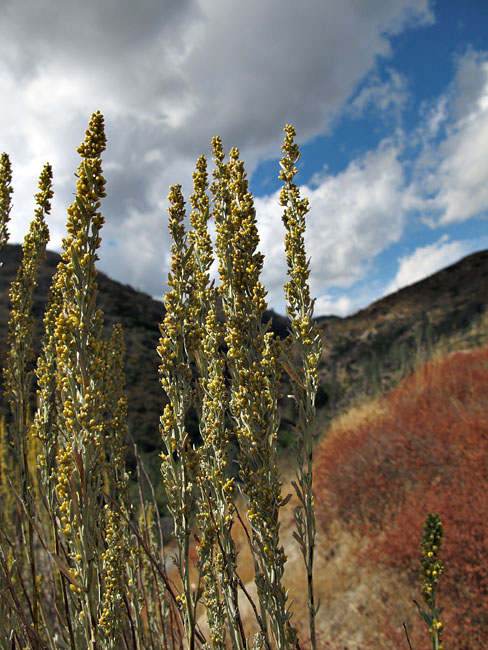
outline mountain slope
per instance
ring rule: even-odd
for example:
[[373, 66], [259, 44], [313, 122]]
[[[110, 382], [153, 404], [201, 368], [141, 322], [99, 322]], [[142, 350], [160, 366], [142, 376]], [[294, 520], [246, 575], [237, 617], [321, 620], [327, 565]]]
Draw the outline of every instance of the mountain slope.
[[321, 367], [321, 377], [325, 388], [329, 387], [329, 398], [343, 404], [348, 402], [359, 392], [373, 395], [392, 386], [399, 377], [413, 370], [419, 351], [427, 355], [441, 339], [454, 339], [468, 336], [482, 319], [488, 308], [488, 249], [471, 255], [427, 278], [400, 290], [377, 301], [366, 308], [347, 318], [328, 317], [318, 318], [317, 322], [322, 329], [324, 346]]
[[316, 545], [321, 578], [317, 588], [324, 607], [317, 617], [323, 640], [338, 642], [342, 636], [342, 649], [406, 647], [402, 623], [407, 622], [413, 647], [423, 648], [428, 646], [425, 626], [413, 604], [412, 599], [420, 600], [418, 574], [422, 524], [428, 512], [439, 512], [446, 535], [440, 550], [446, 570], [439, 580], [439, 604], [444, 605], [445, 645], [458, 650], [480, 650], [485, 647], [488, 624], [488, 573], [485, 567], [488, 544], [488, 345], [471, 350], [452, 353], [430, 362], [404, 380], [386, 396], [338, 419], [321, 442], [316, 456], [315, 489], [319, 535]]
[[[316, 405], [332, 414], [360, 394], [386, 388], [403, 372], [410, 369], [412, 355], [420, 345], [428, 346], [444, 335], [453, 336], [468, 330], [487, 309], [488, 250], [472, 255], [428, 278], [374, 303], [367, 308], [348, 318], [324, 317], [316, 319], [323, 332], [324, 348], [320, 369], [321, 385]], [[143, 450], [149, 451], [160, 448], [159, 420], [164, 398], [158, 379], [159, 358], [156, 351], [159, 337], [158, 325], [163, 317], [163, 304], [146, 294], [112, 280], [100, 272], [98, 278], [99, 288], [98, 305], [104, 311], [106, 327], [120, 321], [124, 330], [126, 345], [126, 371], [129, 414], [129, 430]], [[8, 244], [0, 254], [3, 265], [0, 271], [0, 364], [4, 364], [7, 347], [9, 308], [8, 291], [21, 260], [21, 246]], [[60, 256], [49, 251], [40, 271], [39, 284], [35, 292], [33, 311], [36, 321], [35, 337], [37, 350], [42, 334], [42, 319], [45, 300]], [[268, 311], [267, 318], [272, 317], [274, 331], [282, 337], [286, 335], [287, 319]], [[284, 407], [283, 429], [288, 428], [293, 417]], [[0, 400], [0, 413], [7, 413], [5, 404]]]
[[[163, 393], [158, 380], [158, 356], [156, 350], [159, 334], [158, 325], [163, 316], [163, 308], [161, 302], [155, 300], [148, 295], [112, 280], [103, 273], [99, 273], [97, 279], [99, 286], [97, 305], [104, 312], [105, 326], [109, 329], [116, 321], [123, 325], [126, 349], [126, 374], [130, 433], [139, 443], [143, 449], [153, 449], [159, 445], [158, 423], [163, 401]], [[7, 245], [0, 254], [3, 265], [0, 271], [0, 365], [4, 367], [7, 350], [7, 342], [9, 311], [9, 300], [8, 295], [10, 284], [14, 278], [22, 258], [21, 246]], [[35, 344], [38, 351], [43, 331], [42, 321], [45, 301], [51, 284], [51, 280], [60, 260], [60, 255], [49, 251], [41, 267], [38, 286], [34, 292], [33, 313], [35, 320]], [[0, 399], [1, 412], [6, 414], [7, 410], [5, 403]]]

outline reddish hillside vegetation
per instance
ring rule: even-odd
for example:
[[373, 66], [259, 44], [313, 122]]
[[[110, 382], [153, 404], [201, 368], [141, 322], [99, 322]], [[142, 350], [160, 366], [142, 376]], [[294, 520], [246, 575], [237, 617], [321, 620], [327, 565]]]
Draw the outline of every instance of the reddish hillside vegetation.
[[[414, 596], [418, 569], [420, 532], [427, 512], [439, 512], [446, 533], [441, 552], [446, 568], [439, 585], [439, 602], [445, 606], [443, 617], [445, 625], [444, 647], [459, 650], [487, 648], [488, 621], [488, 346], [474, 350], [454, 353], [428, 364], [400, 384], [380, 404], [350, 426], [336, 426], [320, 445], [316, 460], [316, 489], [317, 517], [322, 533], [331, 535], [332, 523], [342, 529], [360, 532], [363, 541], [356, 557], [349, 558], [350, 562], [377, 566], [379, 572], [397, 572], [409, 585]], [[388, 602], [386, 608], [371, 608], [370, 616], [385, 618], [376, 622], [376, 628], [397, 647], [408, 647], [399, 624], [388, 619]], [[412, 603], [412, 615], [409, 619], [410, 634], [414, 650], [430, 647], [425, 628]], [[392, 607], [397, 595], [391, 592], [388, 596]], [[390, 645], [369, 645], [363, 647], [394, 647]]]

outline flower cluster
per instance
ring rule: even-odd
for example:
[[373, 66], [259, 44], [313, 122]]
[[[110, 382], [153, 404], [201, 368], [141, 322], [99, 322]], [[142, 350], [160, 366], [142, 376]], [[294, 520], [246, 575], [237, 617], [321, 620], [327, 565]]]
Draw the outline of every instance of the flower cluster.
[[18, 271], [16, 280], [12, 283], [9, 294], [11, 303], [11, 316], [8, 341], [10, 349], [6, 367], [4, 371], [6, 394], [10, 402], [12, 412], [17, 414], [16, 420], [26, 424], [28, 404], [30, 390], [28, 372], [28, 365], [34, 357], [33, 346], [33, 336], [34, 320], [31, 313], [33, 291], [37, 283], [37, 276], [40, 265], [45, 256], [45, 250], [50, 235], [45, 219], [51, 210], [52, 186], [52, 168], [46, 164], [41, 174], [39, 182], [39, 192], [36, 196], [36, 204], [35, 219], [31, 222], [30, 229], [25, 237], [23, 247], [23, 259]]
[[237, 567], [237, 554], [231, 531], [233, 524], [235, 481], [226, 475], [229, 432], [226, 426], [226, 414], [228, 406], [228, 398], [225, 374], [226, 365], [223, 350], [223, 329], [219, 319], [219, 289], [210, 283], [209, 274], [213, 259], [211, 239], [208, 231], [209, 209], [207, 162], [202, 155], [198, 160], [194, 176], [194, 192], [190, 198], [193, 209], [190, 218], [192, 229], [189, 233], [194, 263], [194, 290], [191, 297], [194, 324], [193, 355], [198, 375], [195, 391], [195, 403], [198, 407], [202, 442], [199, 452], [199, 473], [196, 479], [199, 491], [197, 520], [200, 528], [199, 549], [199, 567], [202, 577], [204, 601], [207, 609], [212, 648], [225, 648], [226, 618], [231, 622], [228, 626], [233, 648], [242, 648], [245, 643], [239, 612], [236, 571]]
[[421, 567], [421, 592], [427, 605], [431, 606], [435, 605], [435, 591], [439, 578], [443, 571], [443, 566], [439, 554], [444, 530], [440, 518], [438, 514], [429, 514], [426, 519], [423, 529], [421, 545], [422, 550]]
[[[105, 479], [106, 483], [105, 488], [108, 494], [115, 500], [120, 496], [126, 496], [128, 481], [128, 476], [125, 470], [126, 440], [127, 428], [126, 424], [127, 404], [127, 399], [124, 393], [124, 361], [125, 347], [123, 331], [121, 324], [114, 324], [110, 340], [104, 345], [103, 353], [104, 365], [104, 374], [102, 382], [104, 389], [105, 399], [104, 403], [105, 415], [101, 437], [106, 457], [107, 466], [110, 467], [111, 475], [107, 475]], [[123, 508], [127, 505], [122, 503]]]
[[[75, 200], [68, 210], [67, 237], [63, 242], [62, 260], [54, 277], [45, 317], [45, 335], [37, 366], [39, 392], [34, 427], [42, 446], [38, 462], [40, 474], [44, 479], [45, 499], [57, 521], [54, 536], [55, 548], [61, 548], [68, 563], [61, 571], [61, 580], [67, 578], [70, 583], [64, 601], [71, 632], [76, 643], [90, 647], [97, 634], [97, 622], [100, 618], [100, 629], [113, 629], [113, 614], [122, 597], [122, 579], [115, 580], [114, 573], [121, 561], [121, 543], [114, 540], [125, 535], [123, 544], [127, 543], [127, 529], [119, 517], [128, 517], [126, 492], [127, 482], [124, 465], [124, 449], [126, 404], [123, 389], [122, 355], [124, 350], [121, 329], [116, 327], [109, 343], [101, 338], [103, 315], [96, 307], [97, 288], [95, 264], [100, 243], [100, 230], [104, 221], [100, 211], [101, 200], [105, 195], [105, 180], [102, 173], [101, 155], [105, 147], [104, 120], [100, 112], [92, 115], [85, 139], [78, 149], [82, 159], [78, 169]], [[104, 499], [118, 500], [120, 513], [104, 510]], [[48, 197], [38, 199], [46, 205]], [[75, 574], [76, 583], [69, 580]]]
[[13, 192], [11, 185], [12, 178], [10, 158], [6, 153], [2, 153], [0, 157], [0, 249], [4, 246], [8, 239], [9, 235], [7, 227], [7, 224], [10, 218], [11, 204], [11, 195]]
[[[9, 435], [17, 462], [16, 475], [11, 477], [18, 492], [24, 500], [27, 516], [20, 513], [20, 523], [23, 536], [28, 542], [24, 547], [27, 561], [30, 567], [33, 590], [33, 617], [35, 627], [38, 622], [38, 606], [39, 600], [37, 571], [35, 557], [32, 520], [34, 512], [33, 495], [33, 488], [35, 481], [34, 467], [37, 440], [30, 435], [30, 407], [32, 375], [34, 319], [32, 315], [33, 291], [37, 284], [37, 277], [40, 265], [45, 256], [45, 250], [50, 235], [45, 219], [51, 210], [52, 186], [52, 170], [48, 163], [40, 175], [38, 192], [35, 197], [36, 201], [35, 217], [25, 238], [22, 249], [23, 255], [17, 275], [10, 288], [11, 314], [8, 339], [9, 349], [6, 365], [4, 369], [4, 390], [13, 417], [9, 427]], [[29, 466], [29, 461], [34, 461], [33, 465]]]
[[420, 590], [423, 598], [430, 610], [430, 614], [426, 614], [422, 609], [420, 611], [428, 625], [432, 640], [434, 650], [441, 650], [442, 646], [441, 641], [443, 625], [439, 618], [442, 608], [438, 608], [436, 602], [436, 591], [438, 580], [444, 569], [440, 556], [440, 549], [444, 531], [439, 514], [436, 513], [427, 515], [423, 528], [421, 544], [422, 554], [420, 562]]
[[185, 211], [180, 185], [170, 188], [169, 229], [173, 242], [171, 248], [172, 255], [171, 272], [168, 279], [168, 284], [171, 290], [165, 294], [164, 303], [166, 310], [165, 318], [160, 326], [161, 335], [158, 350], [161, 360], [159, 371], [162, 385], [168, 398], [161, 420], [161, 433], [166, 452], [162, 454], [162, 467], [163, 481], [168, 501], [168, 507], [174, 519], [174, 530], [178, 543], [176, 563], [179, 569], [184, 593], [179, 602], [184, 608], [185, 631], [190, 644], [194, 644], [196, 619], [196, 595], [191, 586], [189, 561], [190, 539], [190, 528], [195, 500], [194, 490], [195, 478], [198, 471], [198, 452], [192, 447], [185, 424], [186, 417], [193, 400], [192, 373], [188, 354], [193, 326], [192, 312], [189, 300], [192, 290], [192, 277], [193, 263], [187, 241], [184, 223]]
[[[296, 646], [296, 632], [291, 624], [286, 592], [282, 580], [286, 558], [279, 539], [278, 515], [282, 500], [276, 457], [276, 436], [279, 423], [278, 403], [281, 371], [281, 344], [263, 321], [266, 307], [266, 292], [260, 280], [264, 257], [257, 249], [259, 241], [252, 196], [249, 192], [245, 170], [237, 149], [231, 151], [227, 163], [219, 137], [212, 142], [215, 165], [211, 187], [212, 207], [210, 211], [206, 159], [199, 157], [194, 175], [194, 192], [191, 199], [190, 231], [186, 234], [184, 202], [179, 185], [170, 189], [169, 228], [173, 240], [171, 272], [168, 283], [171, 289], [165, 296], [166, 313], [162, 324], [159, 349], [161, 382], [168, 399], [160, 422], [166, 452], [163, 456], [162, 473], [179, 548], [176, 560], [180, 569], [184, 594], [181, 599], [188, 639], [194, 637], [194, 609], [201, 590], [208, 614], [212, 647], [224, 648], [227, 629], [233, 649], [245, 648], [247, 643], [239, 610], [238, 592], [241, 587], [237, 570], [237, 555], [231, 532], [235, 515], [236, 481], [228, 476], [227, 459], [229, 442], [233, 436], [239, 445], [241, 490], [247, 501], [247, 518], [252, 531], [250, 542], [255, 564], [255, 577], [259, 598], [259, 611], [254, 609], [260, 632], [257, 639], [272, 639], [282, 649]], [[188, 564], [189, 555], [190, 517], [195, 509], [199, 532], [199, 583], [194, 591], [190, 589]], [[197, 449], [191, 446], [184, 419], [193, 405], [199, 417], [201, 444]], [[209, 279], [214, 257], [208, 223], [210, 216], [214, 219], [216, 238], [215, 247], [220, 283], [217, 287]]]
[[37, 360], [36, 373], [38, 389], [38, 406], [34, 418], [33, 429], [41, 444], [41, 453], [38, 458], [38, 469], [41, 479], [41, 483], [47, 492], [47, 497], [51, 510], [53, 510], [55, 496], [52, 484], [54, 476], [50, 474], [54, 464], [57, 447], [58, 430], [55, 424], [59, 406], [56, 402], [56, 341], [54, 335], [55, 323], [62, 304], [62, 298], [60, 290], [52, 287], [47, 303], [43, 322], [45, 330], [40, 354]]
[[[40, 383], [40, 413], [37, 421], [48, 459], [54, 454], [50, 440], [52, 433], [45, 430], [45, 424], [54, 423], [57, 449], [51, 475], [56, 487], [60, 542], [77, 570], [80, 587], [70, 591], [70, 612], [75, 638], [88, 640], [94, 636], [101, 595], [98, 583], [103, 573], [103, 541], [99, 535], [104, 529], [104, 516], [100, 494], [102, 488], [106, 457], [103, 446], [105, 389], [104, 384], [104, 347], [101, 339], [102, 315], [95, 305], [97, 287], [95, 265], [103, 220], [100, 211], [100, 200], [105, 194], [105, 181], [102, 174], [101, 155], [105, 147], [103, 116], [97, 113], [92, 116], [84, 141], [77, 150], [83, 159], [78, 168], [75, 201], [68, 209], [67, 238], [63, 240], [62, 260], [54, 277], [50, 305], [53, 322], [47, 323], [43, 354], [38, 368]], [[43, 374], [54, 365], [56, 384]]]
[[105, 537], [106, 549], [102, 555], [104, 566], [104, 591], [100, 607], [101, 611], [98, 623], [109, 640], [115, 638], [120, 628], [118, 620], [119, 614], [119, 609], [122, 604], [125, 585], [126, 567], [129, 562], [130, 551], [127, 546], [126, 526], [119, 514], [111, 509], [107, 504], [105, 508], [106, 515], [105, 530]]
[[279, 397], [281, 368], [280, 361], [281, 345], [263, 321], [266, 305], [266, 291], [259, 279], [263, 264], [263, 256], [257, 249], [259, 238], [252, 196], [249, 192], [245, 170], [237, 149], [232, 149], [226, 164], [220, 139], [216, 137], [213, 141], [213, 151], [216, 164], [212, 189], [215, 199], [214, 215], [217, 235], [215, 246], [219, 263], [220, 286], [224, 316], [224, 339], [227, 346], [227, 366], [230, 377], [230, 391], [229, 408], [240, 449], [239, 463], [243, 494], [248, 502], [248, 519], [252, 532], [252, 546], [255, 565], [255, 582], [260, 596], [261, 622], [265, 630], [268, 617], [274, 640], [280, 648], [293, 647], [296, 633], [290, 622], [286, 592], [282, 584], [285, 560], [284, 550], [280, 544], [278, 517], [281, 500], [281, 488], [276, 461], [276, 438], [279, 421], [277, 402]]
[[[131, 648], [239, 650], [277, 647], [288, 650], [299, 648], [283, 581], [286, 557], [279, 536], [279, 516], [282, 499], [276, 447], [282, 370], [290, 367], [302, 389], [295, 389], [301, 417], [305, 417], [302, 448], [308, 456], [313, 425], [317, 351], [307, 279], [309, 274], [303, 243], [305, 203], [300, 200], [292, 179], [298, 151], [288, 135], [283, 168], [286, 242], [290, 279], [288, 286], [293, 344], [280, 342], [265, 321], [266, 291], [260, 279], [263, 265], [253, 199], [238, 149], [232, 149], [227, 160], [219, 137], [212, 141], [215, 166], [211, 187], [204, 155], [196, 163], [188, 232], [181, 186], [171, 187], [169, 215], [172, 259], [159, 345], [161, 383], [167, 398], [161, 418], [163, 483], [176, 539], [175, 562], [181, 578], [174, 583], [167, 578], [161, 527], [152, 485], [153, 507], [146, 504], [143, 485], [139, 482], [140, 512], [131, 503], [125, 466], [126, 410], [123, 373], [124, 342], [121, 327], [116, 325], [108, 342], [103, 335], [103, 315], [96, 307], [97, 286], [95, 265], [104, 221], [100, 209], [105, 190], [101, 157], [106, 145], [103, 115], [93, 114], [79, 151], [75, 201], [68, 209], [67, 235], [46, 307], [42, 348], [37, 361], [37, 408], [31, 428], [29, 416], [32, 321], [30, 315], [32, 292], [48, 236], [44, 218], [49, 211], [52, 195], [50, 166], [46, 166], [41, 177], [35, 218], [24, 246], [24, 261], [12, 290], [11, 350], [6, 375], [10, 403], [17, 416], [15, 460], [23, 518], [21, 537], [27, 549], [19, 553], [20, 544], [11, 545], [1, 526], [12, 523], [5, 516], [0, 523], [0, 586], [8, 595], [0, 604], [1, 640], [15, 638], [19, 647], [63, 647], [108, 650]], [[253, 558], [257, 600], [253, 600], [239, 574], [233, 526], [243, 525]], [[11, 172], [7, 155], [0, 158], [0, 246], [7, 235], [6, 224], [10, 214]], [[0, 486], [3, 506], [15, 503], [3, 494], [14, 455], [4, 427], [0, 425]], [[303, 535], [311, 539], [310, 469], [299, 475], [304, 512]], [[247, 598], [255, 619], [254, 630], [245, 630], [240, 607], [242, 598]], [[206, 639], [198, 622], [202, 604], [206, 611], [210, 631]], [[241, 515], [236, 500], [239, 488], [244, 499], [247, 523]], [[238, 477], [229, 464], [230, 448], [238, 455]], [[198, 434], [187, 425], [195, 413], [199, 420]], [[197, 542], [198, 566], [192, 567], [193, 539]], [[136, 450], [137, 475], [140, 480], [144, 470]], [[37, 482], [27, 470], [37, 465]], [[218, 280], [211, 279], [214, 265], [218, 267]], [[12, 552], [7, 562], [4, 540]], [[216, 230], [211, 236], [210, 218]]]
[[280, 176], [284, 184], [280, 196], [280, 202], [284, 208], [283, 221], [285, 228], [285, 247], [289, 281], [284, 285], [287, 302], [287, 312], [290, 322], [290, 334], [286, 345], [283, 365], [292, 380], [293, 391], [298, 418], [296, 429], [297, 463], [296, 480], [293, 484], [301, 506], [295, 509], [294, 517], [297, 530], [297, 537], [307, 573], [309, 621], [312, 648], [316, 649], [315, 617], [317, 612], [314, 597], [313, 574], [315, 539], [316, 529], [312, 493], [314, 446], [314, 437], [316, 433], [316, 413], [315, 402], [318, 386], [318, 365], [322, 351], [322, 339], [318, 328], [313, 322], [313, 303], [311, 299], [308, 281], [310, 273], [309, 264], [306, 255], [304, 238], [306, 225], [305, 218], [309, 208], [307, 199], [301, 199], [299, 190], [294, 181], [297, 170], [296, 165], [300, 156], [299, 148], [294, 141], [295, 131], [291, 125], [286, 125]]

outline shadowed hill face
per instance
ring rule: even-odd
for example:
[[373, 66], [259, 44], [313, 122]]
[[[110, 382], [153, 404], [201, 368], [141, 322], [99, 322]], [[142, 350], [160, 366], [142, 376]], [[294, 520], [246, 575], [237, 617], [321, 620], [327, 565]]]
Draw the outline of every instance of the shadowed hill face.
[[[486, 282], [488, 275], [488, 250], [470, 256], [427, 279], [384, 298], [349, 318], [327, 317], [318, 318], [317, 322], [323, 331], [324, 349], [320, 371], [322, 383], [319, 393], [317, 406], [333, 412], [362, 392], [368, 392], [375, 382], [379, 382], [378, 388], [388, 388], [399, 365], [409, 363], [409, 358], [419, 345], [426, 345], [442, 336], [455, 334], [470, 326], [487, 307]], [[123, 327], [126, 347], [126, 371], [129, 431], [144, 452], [160, 448], [159, 419], [164, 403], [164, 395], [158, 377], [159, 358], [156, 351], [159, 337], [159, 324], [163, 318], [164, 309], [162, 303], [141, 292], [112, 280], [100, 272], [97, 279], [99, 285], [98, 306], [103, 310], [106, 328], [120, 321]], [[22, 251], [20, 245], [7, 245], [0, 254], [3, 265], [0, 271], [0, 364], [5, 364], [9, 314], [9, 288], [21, 261]], [[35, 332], [36, 350], [38, 352], [43, 330], [42, 323], [45, 302], [60, 256], [49, 251], [41, 267], [38, 285], [34, 294], [33, 314], [36, 320]], [[268, 311], [265, 317], [272, 320], [273, 330], [283, 339], [287, 333], [287, 319]], [[288, 428], [293, 418], [284, 406], [284, 429]], [[0, 400], [0, 413], [7, 413], [6, 404]], [[162, 281], [162, 294], [165, 288]]]
[[403, 365], [405, 373], [413, 369], [412, 360], [421, 352], [429, 353], [430, 349], [441, 339], [462, 336], [486, 313], [488, 302], [486, 288], [488, 284], [488, 251], [481, 251], [465, 258], [453, 265], [423, 280], [387, 296], [348, 318], [326, 317], [318, 318], [317, 322], [322, 329], [324, 345], [320, 377], [325, 381], [333, 376], [343, 388], [343, 402], [358, 392], [377, 393], [360, 384], [379, 382], [378, 389], [386, 389], [392, 386], [396, 371]]
[[[104, 314], [105, 327], [110, 330], [113, 324], [120, 322], [123, 326], [126, 349], [126, 378], [127, 386], [129, 431], [145, 451], [160, 447], [158, 426], [160, 413], [163, 407], [164, 400], [158, 377], [159, 358], [156, 349], [159, 332], [158, 325], [162, 318], [164, 308], [161, 303], [127, 285], [123, 285], [110, 279], [104, 273], [99, 273], [97, 279], [99, 290], [97, 304]], [[6, 356], [9, 313], [9, 290], [11, 281], [15, 278], [22, 256], [21, 246], [7, 245], [0, 254], [3, 265], [0, 271], [0, 364], [4, 365]], [[33, 312], [35, 319], [35, 337], [36, 353], [38, 352], [43, 332], [42, 323], [45, 301], [51, 285], [51, 281], [60, 260], [59, 254], [48, 252], [46, 260], [42, 264], [37, 288], [34, 293]], [[2, 413], [6, 413], [6, 404], [0, 401]]]

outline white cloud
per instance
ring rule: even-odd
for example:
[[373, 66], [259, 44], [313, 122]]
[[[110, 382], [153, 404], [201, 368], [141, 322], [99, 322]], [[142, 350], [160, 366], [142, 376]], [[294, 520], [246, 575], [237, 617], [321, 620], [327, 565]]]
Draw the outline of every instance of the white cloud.
[[[226, 147], [240, 146], [250, 171], [264, 157], [279, 155], [283, 125], [289, 121], [296, 126], [301, 143], [325, 131], [334, 114], [340, 111], [359, 83], [375, 66], [378, 57], [390, 55], [390, 35], [432, 19], [428, 0], [366, 0], [359, 3], [340, 0], [266, 0], [251, 0], [239, 3], [226, 0], [127, 0], [45, 1], [1, 2], [0, 7], [0, 123], [0, 147], [11, 155], [15, 186], [12, 239], [20, 242], [30, 222], [38, 175], [47, 159], [53, 164], [55, 195], [50, 223], [54, 246], [59, 247], [64, 231], [66, 206], [71, 202], [77, 158], [75, 152], [92, 111], [99, 109], [105, 114], [109, 146], [105, 156], [108, 196], [104, 204], [106, 244], [101, 251], [101, 268], [118, 279], [138, 285], [159, 296], [166, 277], [165, 256], [169, 247], [163, 210], [169, 185], [181, 181], [188, 195], [193, 166], [199, 153], [208, 152], [211, 136], [221, 133]], [[348, 252], [335, 250], [329, 245], [325, 252], [347, 267]], [[316, 193], [316, 203], [330, 205]]]
[[325, 275], [329, 284], [345, 287], [350, 286], [361, 277], [370, 260], [390, 244], [398, 240], [403, 230], [406, 208], [403, 193], [405, 188], [402, 166], [397, 158], [398, 149], [390, 143], [384, 143], [379, 148], [354, 161], [341, 174], [325, 177], [319, 187], [304, 192], [309, 196], [313, 212], [310, 219], [307, 237], [308, 251], [315, 261], [315, 270], [312, 276], [312, 282], [321, 283]]
[[[352, 96], [351, 112], [358, 115], [372, 109], [384, 116], [402, 111], [408, 99], [406, 79], [391, 68], [383, 78], [377, 71], [377, 58], [390, 56], [390, 35], [432, 20], [428, 0], [277, 0], [233, 2], [226, 0], [85, 0], [0, 2], [0, 149], [12, 155], [15, 195], [11, 225], [12, 241], [21, 241], [32, 217], [38, 175], [47, 159], [54, 167], [55, 196], [50, 224], [53, 246], [59, 248], [64, 235], [66, 207], [72, 200], [78, 146], [91, 112], [99, 108], [105, 113], [108, 143], [104, 166], [108, 184], [100, 268], [114, 277], [160, 297], [166, 286], [169, 244], [165, 208], [169, 185], [182, 182], [187, 197], [191, 190], [191, 173], [198, 154], [209, 151], [210, 138], [219, 132], [226, 148], [239, 145], [250, 173], [261, 159], [279, 156], [283, 125], [294, 123], [301, 143], [325, 133]], [[488, 54], [470, 51], [458, 59], [456, 77], [447, 92], [422, 109], [422, 124], [415, 134], [405, 134], [422, 151], [412, 165], [414, 181], [407, 186], [403, 151], [397, 142], [385, 140], [379, 147], [352, 161], [340, 174], [321, 174], [301, 192], [311, 199], [306, 245], [312, 258], [311, 293], [318, 296], [316, 312], [346, 315], [361, 305], [350, 295], [336, 299], [328, 293], [331, 286], [350, 290], [371, 268], [374, 258], [402, 237], [408, 213], [418, 208], [430, 225], [445, 225], [488, 214]], [[263, 279], [269, 291], [269, 304], [283, 312], [282, 284], [286, 279], [281, 210], [277, 193], [255, 200], [265, 259]], [[438, 270], [472, 250], [472, 244], [443, 238], [401, 259], [398, 273], [387, 290], [395, 290]]]
[[335, 315], [343, 317], [348, 316], [357, 310], [357, 304], [350, 297], [344, 296], [334, 299], [330, 295], [326, 294], [317, 299], [314, 306], [314, 312], [315, 316], [322, 316]]
[[413, 135], [414, 144], [427, 146], [430, 141], [441, 136], [442, 131], [448, 122], [450, 115], [448, 96], [444, 94], [432, 100], [427, 100], [422, 103], [419, 110], [420, 118], [420, 123]]
[[377, 72], [373, 73], [358, 93], [351, 102], [351, 108], [352, 114], [358, 116], [368, 110], [372, 110], [377, 114], [380, 112], [387, 116], [393, 116], [398, 120], [409, 98], [406, 78], [395, 70], [389, 69], [387, 72], [387, 79], [381, 79]]
[[[443, 225], [488, 215], [488, 158], [485, 153], [488, 140], [488, 54], [469, 52], [458, 61], [456, 78], [448, 94], [440, 98], [436, 106], [430, 112], [422, 129], [424, 140], [424, 150], [417, 163], [414, 193], [421, 197], [418, 205], [427, 220], [434, 225]], [[434, 143], [427, 142], [439, 133], [442, 124], [446, 136]]]
[[449, 241], [448, 235], [444, 235], [436, 242], [426, 246], [417, 248], [413, 253], [400, 258], [398, 271], [395, 277], [385, 291], [385, 295], [389, 294], [423, 279], [452, 264], [468, 254], [472, 249], [471, 243], [467, 241]]
[[[390, 142], [384, 142], [379, 148], [354, 161], [339, 175], [325, 175], [318, 183], [317, 187], [301, 187], [301, 195], [309, 198], [310, 210], [307, 220], [306, 243], [308, 253], [312, 258], [310, 282], [312, 294], [321, 296], [327, 287], [349, 287], [362, 278], [369, 268], [374, 257], [400, 238], [409, 206], [409, 194], [405, 187], [403, 169], [398, 159], [398, 149]], [[278, 192], [270, 196], [257, 199], [256, 204], [261, 236], [261, 249], [266, 257], [263, 277], [270, 293], [270, 301], [282, 310], [283, 297], [281, 288], [286, 272], [283, 244], [282, 210], [279, 205]], [[343, 304], [339, 307], [343, 310], [347, 308]]]

